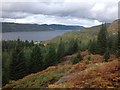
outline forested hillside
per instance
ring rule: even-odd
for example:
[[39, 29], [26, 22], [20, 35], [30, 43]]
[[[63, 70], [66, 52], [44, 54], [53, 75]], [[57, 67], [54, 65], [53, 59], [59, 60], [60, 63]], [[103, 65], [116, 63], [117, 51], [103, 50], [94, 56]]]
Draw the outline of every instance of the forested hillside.
[[[68, 41], [72, 39], [77, 39], [79, 43], [80, 42], [82, 41], [82, 42], [85, 46], [88, 42], [89, 43], [90, 40], [97, 39], [97, 36], [100, 30], [101, 26], [102, 25], [97, 25], [99, 26], [94, 26], [89, 28], [85, 28], [80, 30], [71, 31], [67, 32], [61, 36], [58, 36], [52, 39], [53, 40], [44, 41], [47, 43], [51, 42], [54, 43], [58, 43], [60, 38], [61, 38], [65, 41]], [[109, 23], [106, 23], [106, 28], [107, 28], [111, 25]], [[109, 30], [108, 33], [110, 33]]]
[[44, 41], [39, 44], [35, 44], [33, 41], [29, 42], [26, 40], [27, 41], [22, 41], [19, 39], [15, 41], [2, 41], [3, 59], [2, 58], [3, 64], [2, 66], [3, 70], [3, 88], [21, 88], [21, 87], [25, 88], [29, 87], [30, 88], [47, 88], [45, 87], [54, 88], [120, 88], [119, 82], [120, 78], [120, 75], [118, 74], [119, 70], [120, 50], [120, 33], [119, 29], [114, 31], [118, 34], [111, 33], [108, 29], [110, 26], [107, 24], [101, 24], [103, 25], [92, 27], [97, 29], [96, 30], [91, 28], [84, 31], [75, 31], [69, 32], [60, 37], [58, 37], [52, 40], [48, 41]]

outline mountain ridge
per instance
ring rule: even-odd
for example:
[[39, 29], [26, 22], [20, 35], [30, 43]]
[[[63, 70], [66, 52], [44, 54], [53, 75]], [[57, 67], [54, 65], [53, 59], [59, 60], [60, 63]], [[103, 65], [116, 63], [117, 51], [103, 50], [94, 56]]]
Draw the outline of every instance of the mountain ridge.
[[15, 23], [9, 22], [11, 23], [6, 22], [0, 22], [1, 23], [2, 23], [2, 32], [17, 32], [22, 31], [20, 32], [27, 31], [45, 31], [60, 30], [77, 30], [85, 28], [82, 26], [67, 25], [55, 24], [49, 24], [51, 25], [45, 24], [40, 24], [42, 25], [36, 24], [25, 24]]
[[109, 26], [107, 30], [110, 32], [114, 33], [114, 32], [118, 31], [118, 30], [120, 27], [120, 19], [116, 19], [118, 20], [113, 21], [110, 26]]

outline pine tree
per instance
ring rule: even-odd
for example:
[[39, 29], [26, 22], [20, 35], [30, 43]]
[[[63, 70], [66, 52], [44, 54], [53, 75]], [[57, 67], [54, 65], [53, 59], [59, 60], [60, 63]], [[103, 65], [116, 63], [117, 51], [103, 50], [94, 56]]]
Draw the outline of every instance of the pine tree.
[[78, 51], [78, 45], [77, 40], [73, 40], [73, 39], [69, 41], [69, 47], [66, 53], [68, 55], [70, 55]]
[[88, 49], [89, 52], [93, 54], [97, 53], [97, 44], [95, 39], [92, 40], [94, 41], [90, 41]]
[[24, 75], [25, 77], [26, 71], [26, 67], [24, 54], [22, 49], [20, 40], [18, 38], [17, 43], [17, 44], [14, 50], [13, 51], [11, 58], [10, 64], [9, 69], [10, 67], [10, 79], [15, 80], [16, 80], [23, 77]]
[[113, 37], [110, 36], [112, 35], [109, 35], [107, 45], [108, 43], [108, 48], [111, 52], [112, 53], [114, 45], [113, 41]]
[[30, 46], [34, 46], [34, 41], [32, 40], [31, 39]]
[[107, 33], [106, 24], [102, 24], [102, 26], [98, 35], [97, 42], [97, 44], [98, 48], [97, 46], [98, 50], [98, 53], [102, 55], [105, 53], [107, 45]]
[[41, 70], [42, 70], [43, 61], [42, 60], [41, 48], [37, 45], [35, 45], [35, 46], [32, 50], [30, 63], [30, 67], [28, 68], [30, 68], [30, 72], [37, 72]]
[[4, 85], [9, 82], [9, 77], [10, 79], [9, 74], [9, 70], [10, 72], [9, 68], [10, 54], [6, 53], [8, 52], [3, 52], [2, 55], [2, 85]]
[[88, 48], [88, 52], [89, 50], [89, 49], [92, 43], [92, 42], [91, 38], [88, 43], [88, 47], [87, 45]]
[[114, 54], [116, 54], [116, 52], [118, 48], [118, 44], [117, 40], [119, 40], [115, 37], [117, 36], [113, 37], [112, 41], [111, 39], [112, 43], [111, 50], [112, 48], [111, 52]]
[[103, 56], [103, 59], [104, 57], [105, 61], [109, 61], [108, 60], [110, 57], [110, 53], [108, 49], [107, 49]]
[[77, 52], [78, 50], [78, 44], [77, 40], [74, 40], [73, 47], [73, 53]]
[[65, 52], [65, 47], [63, 42], [61, 38], [60, 41], [60, 42], [58, 46], [57, 53], [57, 59], [59, 60], [64, 56]]
[[58, 62], [56, 58], [56, 51], [54, 45], [51, 44], [48, 49], [47, 54], [46, 53], [44, 64], [45, 62], [45, 67], [51, 66], [57, 63]]
[[25, 43], [24, 43], [27, 48], [29, 45], [29, 44], [28, 40], [25, 40]]
[[[118, 55], [117, 56], [120, 57], [120, 26], [118, 31]], [[120, 22], [120, 21], [119, 21]], [[119, 23], [120, 24], [120, 23]]]

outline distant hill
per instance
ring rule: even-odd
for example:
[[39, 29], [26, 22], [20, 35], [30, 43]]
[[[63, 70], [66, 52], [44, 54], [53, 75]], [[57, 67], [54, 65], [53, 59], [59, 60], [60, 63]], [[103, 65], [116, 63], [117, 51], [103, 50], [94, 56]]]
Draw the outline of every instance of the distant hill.
[[15, 32], [30, 31], [44, 31], [59, 30], [74, 30], [83, 29], [84, 27], [83, 26], [79, 26], [65, 25], [53, 24], [49, 25], [45, 24], [40, 25], [36, 24], [21, 24], [15, 23], [1, 22], [2, 24], [2, 32]]
[[108, 32], [116, 33], [114, 32], [118, 31], [118, 26], [120, 29], [120, 19], [116, 19], [118, 20], [113, 21], [110, 26], [109, 26], [107, 30], [108, 30]]
[[[98, 26], [93, 26], [88, 28], [84, 28], [83, 30], [84, 32], [88, 32], [91, 33], [89, 32], [93, 33], [97, 33], [97, 35], [100, 30], [101, 26], [102, 25], [96, 25]], [[106, 24], [107, 29], [110, 25], [110, 23], [106, 23]]]
[[[76, 30], [67, 32], [61, 36], [58, 36], [54, 38], [51, 40], [46, 41], [46, 43], [53, 42], [55, 42], [53, 43], [59, 42], [60, 38], [61, 38], [66, 41], [69, 40], [74, 39], [81, 40], [79, 41], [83, 40], [81, 41], [85, 43], [89, 42], [89, 40], [91, 40], [95, 38], [97, 38], [97, 36], [100, 30], [101, 26], [102, 25], [99, 25], [91, 27], [87, 28], [84, 28], [80, 30]], [[108, 23], [106, 24], [107, 28], [112, 24]]]

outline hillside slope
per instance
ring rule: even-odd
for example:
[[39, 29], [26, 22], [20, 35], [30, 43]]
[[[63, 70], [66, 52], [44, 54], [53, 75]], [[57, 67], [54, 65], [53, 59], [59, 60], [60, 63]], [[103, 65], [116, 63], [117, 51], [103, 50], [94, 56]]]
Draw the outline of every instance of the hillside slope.
[[27, 76], [22, 79], [16, 81], [12, 81], [3, 88], [40, 88], [42, 87], [47, 88], [45, 87], [52, 88], [117, 88], [119, 87], [120, 89], [120, 82], [119, 84], [120, 78], [120, 73], [119, 75], [120, 68], [119, 63], [120, 65], [120, 60], [118, 60], [115, 56], [111, 55], [109, 62], [105, 62], [102, 58], [102, 56], [98, 55], [90, 55], [91, 59], [92, 60], [88, 60], [85, 58], [88, 54], [86, 52], [82, 52], [81, 55], [84, 56], [84, 60], [83, 60], [76, 64], [71, 64], [70, 59], [75, 56], [75, 54], [67, 56], [63, 58], [62, 59], [61, 63], [55, 66], [52, 66], [48, 68], [47, 69], [37, 73], [33, 74]]
[[[87, 28], [86, 28], [79, 30], [67, 32], [63, 35], [62, 36], [58, 36], [49, 41], [45, 41], [48, 43], [51, 42], [55, 42], [55, 43], [61, 39], [59, 38], [61, 38], [66, 41], [72, 39], [76, 39], [80, 41], [82, 40], [82, 42], [86, 43], [93, 39], [96, 39], [101, 27], [101, 25], [97, 25], [99, 26], [95, 26]], [[106, 24], [107, 30], [109, 34], [115, 34], [116, 35], [118, 30], [118, 26], [120, 29], [120, 19], [118, 19], [112, 22], [113, 23], [108, 23]]]
[[118, 31], [118, 28], [120, 28], [120, 19], [116, 19], [118, 20], [113, 21], [110, 26], [109, 26], [107, 30], [110, 32], [114, 32], [113, 33]]
[[[58, 36], [54, 38], [51, 40], [46, 41], [46, 43], [53, 42], [55, 43], [59, 41], [61, 37], [64, 41], [72, 40], [70, 39], [76, 39], [83, 42], [84, 43], [86, 43], [95, 38], [97, 38], [97, 36], [100, 30], [101, 26], [102, 25], [97, 25], [99, 26], [95, 26], [87, 28], [86, 28], [79, 30], [80, 29], [76, 30], [67, 32], [61, 36]], [[107, 26], [107, 28], [111, 25], [108, 23]]]

